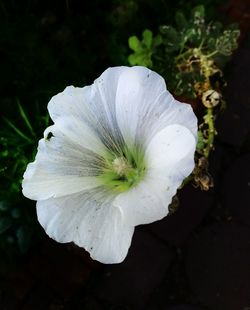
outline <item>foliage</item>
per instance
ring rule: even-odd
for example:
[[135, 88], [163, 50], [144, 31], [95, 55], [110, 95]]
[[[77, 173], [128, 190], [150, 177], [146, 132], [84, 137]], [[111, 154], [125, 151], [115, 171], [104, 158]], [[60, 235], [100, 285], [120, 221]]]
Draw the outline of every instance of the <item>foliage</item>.
[[[194, 86], [196, 82], [203, 82], [221, 70], [221, 67], [225, 60], [225, 57], [230, 56], [237, 47], [237, 40], [239, 36], [239, 31], [236, 25], [231, 25], [224, 31], [221, 22], [205, 22], [205, 7], [201, 5], [194, 8], [189, 19], [181, 11], [177, 11], [175, 15], [175, 27], [171, 25], [163, 25], [159, 27], [159, 32], [155, 37], [150, 30], [145, 30], [141, 41], [135, 36], [129, 37], [129, 46], [135, 52], [129, 55], [128, 60], [131, 65], [146, 65], [165, 76], [168, 84], [169, 89], [177, 95], [183, 95], [194, 98], [198, 96]], [[149, 44], [145, 44], [145, 37], [146, 33], [148, 38]]]
[[142, 34], [142, 39], [140, 42], [136, 36], [133, 36], [129, 38], [129, 47], [135, 52], [129, 56], [128, 60], [131, 65], [136, 65], [139, 63], [143, 66], [150, 67], [152, 66], [152, 62], [151, 57], [154, 50], [154, 49], [162, 43], [162, 39], [160, 35], [157, 36], [153, 38], [152, 32], [151, 31], [146, 29]]
[[[21, 188], [22, 176], [28, 162], [32, 161], [36, 152], [37, 142], [48, 123], [48, 117], [46, 107], [50, 97], [61, 91], [68, 85], [82, 86], [91, 83], [96, 76], [108, 66], [127, 64], [127, 57], [128, 49], [126, 41], [129, 33], [139, 33], [144, 29], [149, 28], [154, 30], [160, 24], [167, 20], [172, 24], [174, 13], [178, 8], [183, 8], [187, 13], [191, 6], [200, 0], [185, 1], [181, 0], [173, 2], [169, 0], [131, 0], [127, 1], [119, 0], [104, 2], [100, 0], [84, 1], [42, 1], [28, 0], [12, 1], [2, 0], [0, 8], [0, 51], [1, 73], [0, 77], [1, 97], [0, 150], [0, 253], [7, 253], [11, 249], [17, 253], [20, 249], [23, 253], [28, 249], [30, 242], [35, 240], [39, 233], [35, 212], [35, 203], [22, 197]], [[161, 74], [165, 72], [169, 86], [170, 79], [168, 67], [177, 51], [170, 55], [165, 52], [166, 44], [166, 39], [162, 33], [155, 35], [148, 29], [138, 41], [134, 38], [130, 44], [136, 56], [132, 56], [131, 61], [138, 62], [143, 57], [145, 62]], [[203, 0], [211, 17], [215, 15], [214, 4], [220, 3], [224, 0]], [[216, 43], [219, 49], [224, 44], [226, 53], [231, 47], [226, 46], [228, 33]], [[172, 81], [176, 81], [175, 75]]]
[[[8, 1], [2, 0], [0, 7], [0, 53], [1, 73], [0, 77], [1, 97], [0, 154], [0, 250], [2, 259], [4, 253], [14, 257], [13, 253], [25, 252], [34, 241], [39, 238], [41, 229], [37, 222], [35, 208], [35, 202], [30, 201], [22, 196], [21, 187], [22, 177], [28, 162], [32, 161], [36, 152], [38, 140], [41, 138], [43, 130], [47, 127], [49, 119], [46, 110], [49, 99], [55, 94], [61, 91], [68, 85], [82, 86], [91, 82], [98, 72], [102, 72], [110, 61], [108, 50], [110, 46], [108, 24], [104, 22], [110, 9], [110, 5], [102, 4], [100, 0], [77, 2], [70, 1], [54, 2], [47, 0], [41, 2], [32, 0]], [[97, 36], [102, 28], [102, 34]], [[84, 12], [84, 16], [79, 12]]]
[[[24, 110], [21, 104], [17, 101], [16, 105], [23, 128], [17, 127], [13, 122], [6, 118], [2, 118], [5, 124], [0, 131], [0, 167], [1, 175], [0, 180], [2, 185], [0, 191], [0, 248], [3, 249], [9, 247], [16, 253], [20, 251], [24, 253], [28, 250], [33, 237], [35, 228], [34, 211], [33, 207], [30, 208], [30, 203], [26, 201], [25, 202], [20, 199], [19, 195], [21, 188], [22, 177], [28, 163], [33, 160], [35, 153], [35, 146], [38, 140], [38, 136], [27, 114]], [[36, 126], [43, 127], [45, 128], [48, 124], [48, 116], [37, 119]]]
[[[222, 23], [215, 21], [206, 22], [205, 17], [205, 8], [202, 4], [192, 9], [189, 18], [181, 11], [177, 11], [175, 15], [175, 26], [171, 25], [163, 25], [159, 27], [158, 33], [154, 36], [150, 30], [145, 30], [141, 41], [135, 36], [129, 37], [129, 46], [134, 52], [128, 56], [128, 60], [131, 65], [143, 65], [151, 68], [165, 77], [169, 90], [182, 100], [188, 98], [195, 99], [206, 107], [206, 111], [200, 122], [198, 135], [197, 152], [197, 162], [194, 179], [197, 186], [207, 190], [212, 184], [210, 178], [204, 178], [208, 181], [207, 185], [202, 185], [197, 176], [208, 175], [207, 168], [208, 164], [198, 165], [199, 162], [207, 162], [210, 152], [213, 148], [216, 131], [214, 124], [217, 115], [220, 110], [224, 108], [225, 103], [222, 97], [222, 89], [225, 84], [223, 77], [223, 66], [237, 47], [237, 42], [240, 32], [235, 24], [230, 25], [224, 30]], [[203, 175], [201, 169], [203, 169]]]

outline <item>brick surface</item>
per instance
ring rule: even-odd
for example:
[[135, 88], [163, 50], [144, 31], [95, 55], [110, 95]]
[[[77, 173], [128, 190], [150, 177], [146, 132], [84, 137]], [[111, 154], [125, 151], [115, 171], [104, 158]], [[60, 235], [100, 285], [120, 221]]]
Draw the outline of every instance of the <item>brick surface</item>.
[[229, 215], [234, 219], [239, 221], [245, 224], [250, 225], [250, 154], [247, 154], [237, 159], [225, 174], [224, 178], [223, 191], [223, 200], [224, 206], [228, 211]]
[[250, 228], [231, 222], [223, 223], [214, 224], [202, 230], [198, 236], [192, 240], [189, 247], [186, 264], [187, 272], [189, 278], [189, 282], [194, 293], [203, 304], [213, 310], [220, 310], [224, 309], [229, 310], [243, 309], [249, 305], [250, 291], [249, 293], [250, 281], [250, 269], [248, 269], [250, 257]]
[[127, 307], [138, 310], [143, 308], [147, 303], [153, 291], [162, 281], [174, 257], [174, 253], [172, 249], [168, 247], [158, 240], [143, 227], [138, 227], [135, 232], [130, 250], [128, 256], [122, 264], [112, 265], [106, 266], [102, 277], [98, 281], [96, 289], [96, 295], [101, 299], [108, 301], [112, 304]]
[[170, 215], [160, 221], [155, 222], [146, 226], [158, 237], [172, 245], [179, 246], [183, 244], [189, 236], [193, 229], [199, 225], [202, 221], [212, 206], [214, 201], [214, 194], [212, 190], [205, 192], [195, 188], [191, 185], [188, 185], [179, 192], [178, 196], [180, 201], [180, 205], [178, 209], [174, 214]]

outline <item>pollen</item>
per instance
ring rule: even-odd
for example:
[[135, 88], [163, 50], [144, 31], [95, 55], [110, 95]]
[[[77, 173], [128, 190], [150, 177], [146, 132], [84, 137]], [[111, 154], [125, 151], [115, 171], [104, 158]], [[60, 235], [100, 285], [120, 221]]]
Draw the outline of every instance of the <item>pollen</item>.
[[109, 151], [104, 155], [103, 160], [103, 164], [100, 175], [97, 177], [99, 184], [114, 193], [122, 192], [126, 191], [135, 186], [143, 179], [145, 174], [146, 168], [144, 157], [144, 150], [136, 147], [130, 148], [125, 145], [124, 144], [119, 152]]
[[132, 166], [130, 164], [127, 160], [126, 158], [122, 157], [117, 157], [119, 158], [115, 158], [112, 163], [113, 170], [120, 176], [125, 176], [132, 170]]

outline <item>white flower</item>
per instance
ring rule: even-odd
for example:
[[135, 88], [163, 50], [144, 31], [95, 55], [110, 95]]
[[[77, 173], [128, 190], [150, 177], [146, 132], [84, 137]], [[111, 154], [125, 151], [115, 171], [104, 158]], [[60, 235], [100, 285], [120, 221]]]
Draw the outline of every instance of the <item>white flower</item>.
[[37, 209], [38, 219], [48, 235], [59, 242], [73, 242], [88, 251], [92, 258], [104, 263], [119, 263], [126, 257], [136, 225], [149, 223], [165, 217], [168, 212], [168, 206], [182, 182], [193, 170], [197, 131], [197, 120], [190, 106], [176, 101], [166, 89], [164, 79], [156, 73], [144, 67], [115, 67], [107, 69], [91, 86], [80, 88], [71, 86], [52, 98], [48, 105], [49, 112], [54, 124], [45, 130], [43, 139], [39, 141], [38, 152], [34, 162], [28, 165], [23, 182], [23, 194], [30, 199], [37, 200]]

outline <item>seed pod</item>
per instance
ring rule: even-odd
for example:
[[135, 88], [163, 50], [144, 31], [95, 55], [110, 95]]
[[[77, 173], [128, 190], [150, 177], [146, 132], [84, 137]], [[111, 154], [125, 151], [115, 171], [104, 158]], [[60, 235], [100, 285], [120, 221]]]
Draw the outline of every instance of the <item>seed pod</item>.
[[217, 106], [219, 104], [221, 97], [221, 96], [217, 91], [213, 90], [209, 89], [211, 90], [207, 90], [202, 96], [202, 102], [205, 107], [210, 108]]

